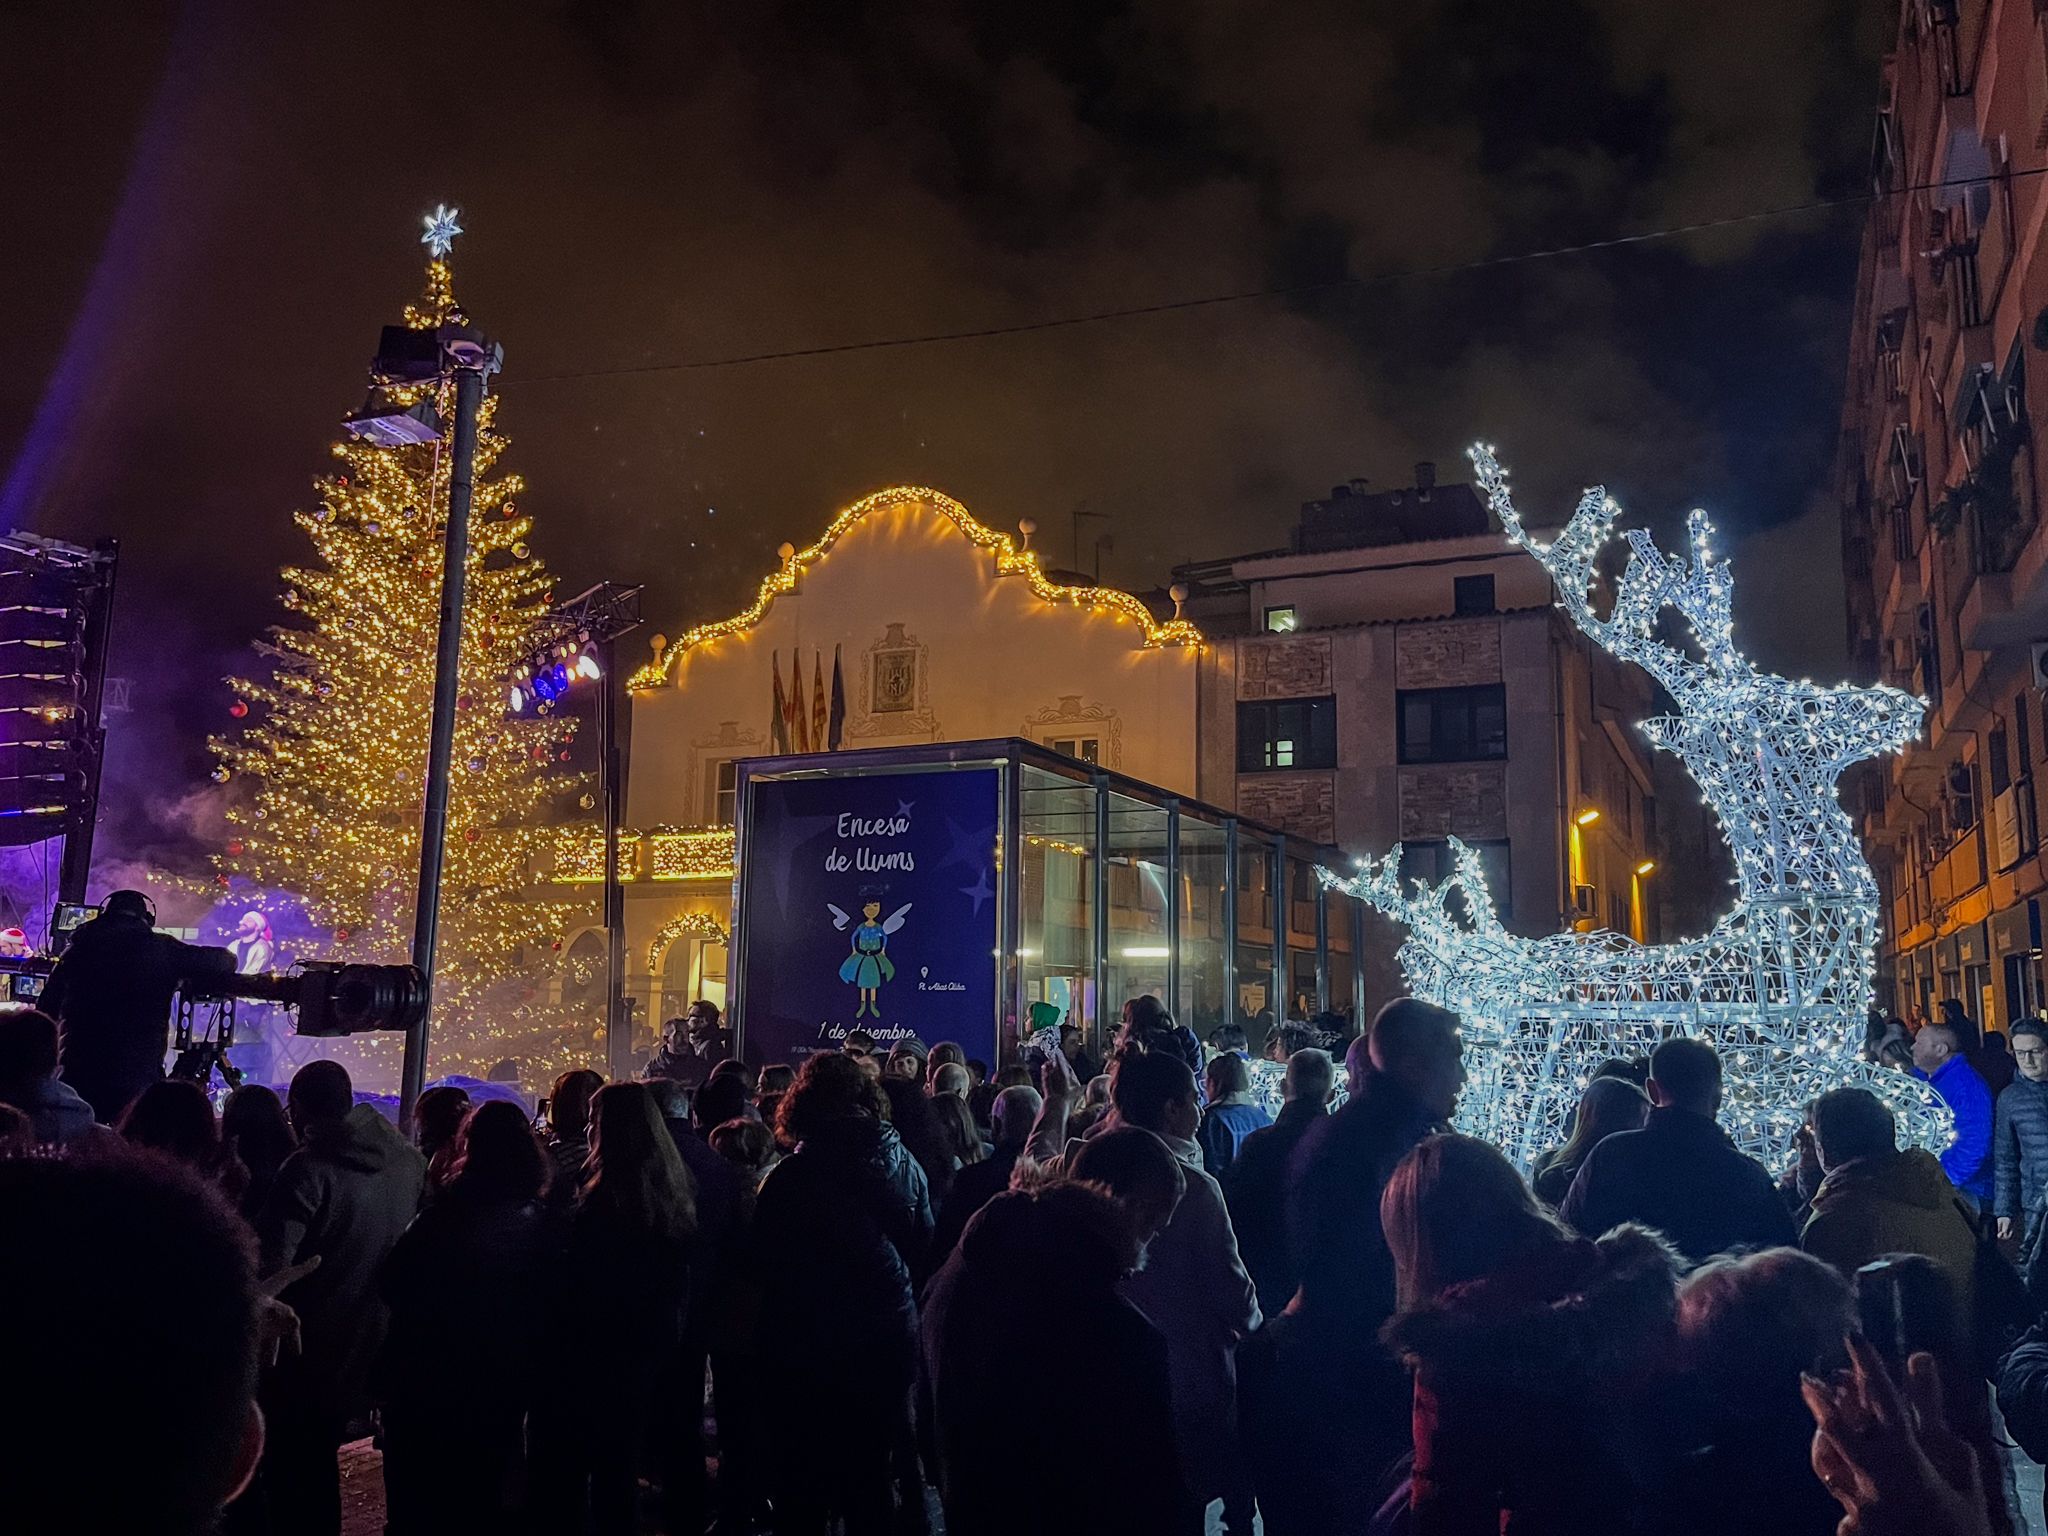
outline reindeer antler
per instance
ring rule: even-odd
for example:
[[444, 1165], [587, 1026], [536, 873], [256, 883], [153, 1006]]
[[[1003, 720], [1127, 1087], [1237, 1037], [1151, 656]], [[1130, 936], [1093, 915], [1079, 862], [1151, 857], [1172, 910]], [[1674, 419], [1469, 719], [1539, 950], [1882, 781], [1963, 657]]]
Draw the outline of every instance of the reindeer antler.
[[1531, 538], [1513, 504], [1505, 471], [1487, 444], [1468, 450], [1480, 485], [1510, 540], [1534, 558], [1552, 577], [1562, 605], [1580, 629], [1611, 654], [1639, 665], [1675, 693], [1698, 681], [1698, 664], [1679, 650], [1655, 639], [1655, 622], [1663, 607], [1673, 607], [1685, 618], [1704, 651], [1707, 666], [1720, 675], [1748, 669], [1732, 641], [1732, 574], [1712, 554], [1710, 524], [1702, 511], [1693, 511], [1687, 524], [1693, 559], [1675, 561], [1660, 551], [1646, 530], [1630, 530], [1626, 536], [1631, 551], [1610, 615], [1602, 620], [1589, 602], [1598, 555], [1611, 536], [1621, 507], [1602, 487], [1588, 488], [1562, 532], [1548, 545]]

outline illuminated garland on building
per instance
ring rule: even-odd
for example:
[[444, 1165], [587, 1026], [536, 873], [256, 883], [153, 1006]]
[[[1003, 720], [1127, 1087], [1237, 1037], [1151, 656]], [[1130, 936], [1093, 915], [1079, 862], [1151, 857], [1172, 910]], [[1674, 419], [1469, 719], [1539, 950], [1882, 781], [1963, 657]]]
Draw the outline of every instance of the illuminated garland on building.
[[648, 835], [651, 857], [651, 875], [654, 880], [731, 880], [735, 871], [736, 845], [734, 828], [728, 826], [704, 828], [657, 828]]
[[[405, 960], [409, 949], [428, 739], [450, 463], [437, 442], [393, 448], [348, 439], [335, 445], [336, 471], [317, 481], [318, 506], [294, 518], [313, 546], [313, 562], [283, 571], [283, 602], [299, 622], [272, 630], [262, 646], [270, 676], [230, 678], [239, 733], [213, 740], [217, 780], [231, 785], [230, 836], [214, 861], [220, 890], [239, 876], [262, 888], [296, 893], [324, 937], [315, 952], [373, 961]], [[482, 1074], [501, 1056], [521, 1056], [532, 1079], [588, 1054], [571, 1046], [567, 1015], [547, 1002], [552, 936], [575, 905], [526, 899], [553, 841], [546, 813], [580, 784], [564, 766], [574, 721], [560, 717], [507, 717], [502, 683], [548, 606], [553, 578], [529, 549], [532, 521], [518, 509], [519, 477], [490, 475], [507, 442], [493, 429], [498, 400], [486, 399], [480, 417], [430, 1071]], [[407, 310], [407, 324], [430, 329], [458, 313], [447, 262], [429, 263], [425, 301]], [[397, 1067], [397, 1038], [380, 1036], [353, 1043], [348, 1054], [373, 1070]], [[444, 381], [391, 390], [401, 405], [432, 396], [444, 421], [454, 419], [453, 385]]]
[[843, 509], [815, 544], [787, 555], [779, 569], [765, 578], [751, 606], [728, 619], [691, 628], [628, 679], [631, 690], [658, 688], [667, 678], [676, 658], [699, 645], [749, 630], [766, 615], [776, 597], [794, 590], [805, 570], [825, 556], [842, 536], [871, 515], [908, 505], [921, 506], [945, 516], [974, 546], [995, 553], [997, 576], [1021, 575], [1041, 601], [1097, 610], [1140, 625], [1145, 647], [1180, 645], [1199, 648], [1205, 643], [1198, 629], [1186, 619], [1159, 621], [1139, 598], [1116, 589], [1099, 586], [1070, 586], [1050, 580], [1033, 552], [1019, 547], [1012, 538], [984, 526], [955, 499], [928, 487], [898, 486], [875, 493]]
[[657, 931], [648, 948], [648, 970], [657, 976], [667, 950], [678, 938], [693, 937], [712, 944], [727, 944], [727, 931], [710, 914], [699, 912], [684, 912], [671, 917]]
[[[1457, 1011], [1465, 1022], [1472, 1078], [1459, 1120], [1525, 1164], [1563, 1140], [1582, 1089], [1604, 1059], [1641, 1056], [1674, 1033], [1704, 1037], [1720, 1051], [1726, 1076], [1723, 1122], [1743, 1149], [1776, 1165], [1811, 1098], [1845, 1084], [1871, 1087], [1899, 1113], [1906, 1137], [1925, 1146], [1947, 1145], [1950, 1117], [1914, 1079], [1858, 1060], [1879, 932], [1878, 890], [1834, 785], [1850, 763], [1901, 750], [1918, 735], [1925, 703], [1894, 688], [1822, 687], [1757, 671], [1732, 641], [1732, 574], [1714, 554], [1704, 513], [1689, 519], [1690, 560], [1665, 557], [1641, 529], [1626, 534], [1632, 552], [1606, 619], [1589, 602], [1598, 559], [1621, 509], [1600, 487], [1586, 492], [1563, 532], [1548, 546], [1529, 537], [1509, 497], [1506, 474], [1487, 447], [1471, 450], [1479, 481], [1510, 539], [1552, 575], [1565, 613], [1605, 651], [1648, 672], [1676, 702], [1678, 714], [1642, 723], [1651, 743], [1678, 756], [1716, 814], [1737, 866], [1737, 905], [1702, 939], [1648, 948], [1614, 932], [1566, 933], [1533, 940], [1509, 933], [1499, 920], [1477, 851], [1451, 839], [1455, 870], [1441, 885], [1400, 888], [1400, 845], [1350, 878], [1319, 869], [1321, 882], [1368, 902], [1410, 929], [1400, 954], [1412, 993]], [[1667, 606], [1686, 621], [1701, 657], [1659, 637], [1657, 623]]]

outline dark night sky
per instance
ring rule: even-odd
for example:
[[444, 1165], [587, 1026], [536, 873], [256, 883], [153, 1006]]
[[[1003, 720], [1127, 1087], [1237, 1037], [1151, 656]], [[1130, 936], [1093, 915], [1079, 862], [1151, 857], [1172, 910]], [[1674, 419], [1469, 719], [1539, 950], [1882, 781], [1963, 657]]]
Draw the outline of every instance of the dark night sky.
[[1839, 668], [1839, 579], [1822, 490], [1835, 432], [1859, 211], [1807, 214], [1587, 256], [1003, 338], [736, 367], [568, 381], [546, 375], [1020, 322], [1081, 311], [1448, 264], [1859, 191], [1885, 10], [1847, 0], [1562, 1], [1152, 0], [969, 5], [358, 0], [350, 6], [0, 0], [0, 114], [11, 237], [0, 245], [0, 451], [7, 516], [38, 532], [125, 543], [115, 671], [142, 680], [140, 711], [121, 723], [110, 808], [135, 846], [137, 809], [204, 781], [203, 736], [226, 722], [221, 676], [275, 609], [275, 568], [304, 552], [287, 513], [304, 502], [376, 335], [419, 287], [418, 215], [443, 199], [463, 208], [457, 290], [508, 350], [501, 422], [565, 591], [603, 576], [646, 581], [656, 628], [730, 611], [786, 539], [802, 539], [860, 491], [906, 479], [943, 486], [997, 527], [1035, 516], [1057, 562], [1077, 503], [1113, 516], [1107, 578], [1151, 586], [1174, 561], [1279, 543], [1300, 500], [1352, 475], [1403, 484], [1420, 457], [1456, 477], [1473, 436], [1498, 442], [1535, 514], [1599, 477], [1649, 518], [1702, 503], [1738, 541], [1739, 609], [1753, 652], [1792, 671]]

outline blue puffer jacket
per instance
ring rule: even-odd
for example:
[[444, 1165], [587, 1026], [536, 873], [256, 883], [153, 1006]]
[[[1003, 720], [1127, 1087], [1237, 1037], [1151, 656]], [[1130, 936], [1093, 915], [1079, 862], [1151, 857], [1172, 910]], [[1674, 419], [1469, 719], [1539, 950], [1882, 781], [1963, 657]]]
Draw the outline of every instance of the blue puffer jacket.
[[2020, 1075], [1997, 1097], [1993, 1141], [1995, 1161], [1995, 1215], [2017, 1219], [2024, 1213], [2031, 1213], [2048, 1187], [2048, 1082], [2033, 1082]]
[[1928, 1082], [1954, 1115], [1955, 1135], [1952, 1144], [1940, 1154], [1940, 1164], [1954, 1186], [1972, 1198], [1982, 1208], [1990, 1203], [1993, 1192], [1992, 1134], [1994, 1113], [1991, 1093], [1982, 1079], [1963, 1056], [1951, 1056], [1930, 1076], [1916, 1072]]

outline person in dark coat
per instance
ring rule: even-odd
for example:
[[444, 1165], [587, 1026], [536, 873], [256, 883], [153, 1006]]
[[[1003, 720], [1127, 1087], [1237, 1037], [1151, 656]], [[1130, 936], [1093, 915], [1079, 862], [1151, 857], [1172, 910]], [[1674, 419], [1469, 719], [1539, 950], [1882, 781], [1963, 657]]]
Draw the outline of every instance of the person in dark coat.
[[1595, 1147], [1614, 1133], [1641, 1129], [1652, 1109], [1646, 1093], [1632, 1082], [1619, 1077], [1595, 1077], [1583, 1091], [1569, 1136], [1560, 1146], [1536, 1160], [1532, 1184], [1537, 1197], [1554, 1209], [1561, 1205], [1583, 1163]]
[[[1083, 1528], [1134, 1536], [1182, 1536], [1196, 1525], [1175, 1458], [1165, 1341], [1117, 1286], [1137, 1265], [1144, 1241], [1131, 1208], [1094, 1183], [1058, 1182], [1039, 1190], [999, 1193], [981, 1208], [926, 1293], [922, 1327], [923, 1358], [934, 1407], [938, 1470], [949, 1536], [1029, 1536]], [[1114, 1428], [1114, 1448], [1099, 1457], [1075, 1454], [1071, 1378], [1042, 1359], [1047, 1327], [1057, 1330], [1060, 1354], [1085, 1362], [1090, 1421]], [[1164, 1181], [1178, 1176], [1172, 1154], [1143, 1132], [1109, 1132], [1110, 1137], [1143, 1137]]]
[[676, 1528], [696, 1531], [704, 1525], [710, 1499], [703, 1444], [704, 1403], [703, 1386], [709, 1356], [711, 1316], [735, 1244], [741, 1197], [739, 1177], [732, 1165], [709, 1145], [709, 1132], [728, 1121], [753, 1115], [745, 1080], [731, 1075], [708, 1078], [688, 1105], [680, 1082], [651, 1078], [647, 1084], [682, 1163], [691, 1175], [695, 1194], [697, 1227], [690, 1266], [690, 1295], [683, 1346], [677, 1360], [672, 1388], [665, 1398], [669, 1421], [657, 1429], [662, 1439], [684, 1445], [686, 1452], [677, 1456], [664, 1490]]
[[694, 1187], [644, 1083], [607, 1084], [592, 1100], [588, 1168], [551, 1284], [553, 1346], [548, 1357], [576, 1360], [576, 1380], [568, 1390], [535, 1401], [531, 1435], [536, 1527], [553, 1532], [591, 1531], [596, 1536], [629, 1536], [637, 1530], [637, 1474], [650, 1463], [668, 1488], [683, 1486], [674, 1461], [697, 1452], [676, 1437], [656, 1437], [668, 1420], [665, 1395], [673, 1391], [684, 1336], [692, 1245], [697, 1231]]
[[1763, 1165], [1741, 1153], [1716, 1121], [1722, 1094], [1721, 1064], [1712, 1046], [1703, 1040], [1680, 1037], [1664, 1041], [1652, 1055], [1649, 1093], [1654, 1107], [1644, 1128], [1612, 1135], [1595, 1147], [1581, 1167], [1559, 1212], [1581, 1234], [1595, 1237], [1627, 1221], [1663, 1232], [1693, 1265], [1736, 1246], [1796, 1246], [1792, 1218]]
[[234, 955], [225, 948], [192, 946], [155, 930], [154, 908], [140, 891], [116, 891], [105, 900], [98, 915], [77, 927], [43, 988], [39, 1006], [63, 1027], [63, 1077], [93, 1109], [100, 1122], [111, 1125], [149, 1082], [160, 1079], [170, 1040], [170, 1014], [173, 996], [186, 978], [209, 974], [230, 975], [235, 969]]
[[1847, 1363], [1842, 1340], [1859, 1328], [1852, 1286], [1848, 1279], [1817, 1258], [1787, 1249], [1768, 1249], [1748, 1256], [1710, 1260], [1685, 1280], [1678, 1298], [1679, 1345], [1694, 1429], [1646, 1527], [1655, 1536], [1722, 1536], [1739, 1531], [1784, 1536], [1835, 1536], [1842, 1511], [1812, 1469], [1812, 1420], [1800, 1394], [1803, 1373], [1826, 1376]]
[[231, 1092], [221, 1112], [220, 1131], [223, 1148], [245, 1171], [248, 1179], [238, 1202], [242, 1214], [253, 1225], [264, 1208], [283, 1165], [298, 1146], [283, 1102], [271, 1088], [258, 1084], [247, 1084]]
[[1381, 1200], [1381, 1220], [1394, 1262], [1399, 1309], [1384, 1334], [1414, 1375], [1409, 1505], [1415, 1531], [1496, 1536], [1596, 1536], [1634, 1532], [1654, 1493], [1659, 1399], [1675, 1353], [1676, 1291], [1682, 1260], [1659, 1235], [1629, 1223], [1592, 1242], [1576, 1236], [1538, 1200], [1499, 1150], [1476, 1138], [1443, 1134], [1421, 1142], [1396, 1169]]
[[378, 1375], [388, 1536], [481, 1536], [511, 1528], [524, 1503], [524, 1420], [533, 1376], [519, 1347], [540, 1328], [551, 1233], [541, 1198], [552, 1168], [520, 1105], [488, 1100], [471, 1109], [458, 1131], [441, 1195], [405, 1231], [381, 1268], [378, 1288], [391, 1314]]
[[[1993, 1375], [1997, 1406], [2013, 1442], [2035, 1463], [2048, 1462], [2048, 1321], [2031, 1328], [1998, 1363]], [[2044, 1494], [2044, 1512], [2048, 1512], [2048, 1494]]]
[[1999, 1238], [2029, 1242], [2044, 1193], [2048, 1193], [2048, 1024], [2029, 1017], [2013, 1024], [2011, 1034], [2017, 1075], [1996, 1099], [1993, 1139], [1995, 1185], [1994, 1204]]
[[317, 1259], [318, 1267], [280, 1293], [301, 1321], [302, 1351], [281, 1361], [264, 1382], [263, 1404], [269, 1432], [261, 1479], [273, 1529], [316, 1536], [339, 1531], [341, 1515], [337, 1452], [351, 1426], [366, 1420], [371, 1401], [371, 1372], [383, 1344], [388, 1315], [376, 1281], [383, 1264], [419, 1208], [425, 1178], [425, 1160], [374, 1107], [355, 1104], [350, 1076], [338, 1062], [322, 1060], [300, 1069], [290, 1085], [286, 1104], [302, 1145], [285, 1161], [256, 1224], [266, 1276]]
[[989, 1158], [961, 1167], [940, 1206], [931, 1251], [934, 1262], [941, 1263], [953, 1251], [974, 1214], [996, 1196], [1008, 1189], [1016, 1164], [1023, 1153], [1043, 1100], [1039, 1092], [1029, 1086], [1017, 1085], [999, 1091], [991, 1113], [994, 1147]]
[[1283, 1083], [1283, 1104], [1275, 1124], [1248, 1136], [1221, 1182], [1242, 1260], [1253, 1281], [1261, 1310], [1267, 1317], [1277, 1317], [1293, 1297], [1299, 1279], [1289, 1252], [1286, 1224], [1287, 1174], [1290, 1160], [1305, 1135], [1325, 1117], [1334, 1086], [1335, 1067], [1327, 1053], [1312, 1047], [1299, 1050], [1289, 1059]]
[[588, 1068], [567, 1070], [556, 1078], [546, 1104], [547, 1128], [541, 1138], [555, 1169], [549, 1188], [549, 1199], [557, 1210], [567, 1211], [582, 1189], [589, 1146], [591, 1105], [597, 1091], [605, 1084], [602, 1075]]
[[1380, 1194], [1397, 1164], [1417, 1142], [1444, 1129], [1466, 1080], [1456, 1015], [1415, 998], [1388, 1003], [1346, 1054], [1352, 1096], [1308, 1130], [1294, 1154], [1289, 1171], [1288, 1242], [1301, 1283], [1286, 1312], [1246, 1340], [1238, 1352], [1241, 1421], [1268, 1536], [1322, 1536], [1361, 1530], [1378, 1507], [1386, 1472], [1409, 1444], [1410, 1395], [1406, 1375], [1378, 1337], [1395, 1307], [1393, 1263], [1380, 1221]]
[[760, 1289], [761, 1360], [772, 1400], [763, 1409], [772, 1438], [778, 1536], [820, 1536], [835, 1513], [844, 1519], [848, 1536], [878, 1536], [891, 1528], [893, 1454], [907, 1438], [917, 1355], [917, 1321], [911, 1274], [922, 1264], [933, 1226], [926, 1176], [888, 1123], [880, 1087], [850, 1055], [809, 1057], [779, 1108], [779, 1136], [792, 1150], [764, 1180], [756, 1205], [752, 1247]]

